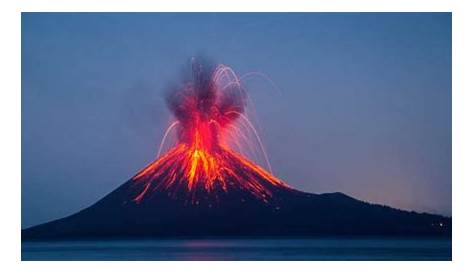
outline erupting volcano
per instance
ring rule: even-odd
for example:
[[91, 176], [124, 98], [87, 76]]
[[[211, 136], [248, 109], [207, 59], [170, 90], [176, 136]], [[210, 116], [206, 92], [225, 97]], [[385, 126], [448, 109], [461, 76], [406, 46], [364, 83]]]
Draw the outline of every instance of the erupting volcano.
[[[137, 202], [153, 197], [155, 191], [167, 192], [174, 199], [185, 199], [185, 202], [199, 203], [201, 198], [209, 202], [217, 202], [221, 193], [237, 190], [247, 191], [257, 198], [267, 202], [272, 196], [272, 187], [288, 188], [288, 186], [265, 170], [231, 149], [229, 143], [237, 143], [240, 147], [250, 138], [244, 132], [251, 132], [260, 141], [255, 128], [245, 114], [247, 96], [246, 91], [240, 80], [229, 66], [221, 65], [214, 67], [194, 61], [192, 65], [192, 80], [170, 93], [167, 98], [168, 106], [176, 119], [171, 125], [166, 132], [175, 129], [177, 133], [177, 144], [170, 151], [147, 167], [133, 178], [137, 188], [142, 190], [133, 200]], [[242, 123], [236, 123], [237, 119], [242, 119]]]
[[[131, 237], [212, 237], [219, 236], [232, 237], [236, 236], [281, 237], [309, 237], [323, 235], [414, 235], [451, 236], [451, 218], [431, 214], [410, 212], [360, 201], [341, 193], [315, 194], [295, 190], [257, 164], [257, 158], [250, 160], [246, 155], [258, 154], [263, 164], [271, 171], [268, 159], [257, 131], [245, 113], [249, 98], [241, 80], [231, 68], [224, 65], [212, 66], [193, 60], [191, 78], [179, 87], [168, 93], [167, 104], [174, 118], [164, 135], [159, 148], [158, 158], [121, 186], [90, 207], [67, 217], [23, 230], [21, 235], [24, 240], [36, 239]], [[162, 150], [170, 134], [174, 133], [174, 144], [161, 156]]]

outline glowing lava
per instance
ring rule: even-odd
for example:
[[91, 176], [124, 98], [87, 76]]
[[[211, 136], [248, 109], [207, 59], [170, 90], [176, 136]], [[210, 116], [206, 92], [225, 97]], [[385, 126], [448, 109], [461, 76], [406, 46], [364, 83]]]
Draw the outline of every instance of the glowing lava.
[[168, 152], [137, 174], [133, 179], [139, 190], [134, 202], [140, 202], [152, 196], [155, 191], [166, 192], [170, 197], [177, 198], [183, 197], [187, 201], [198, 203], [203, 196], [217, 198], [220, 194], [235, 190], [250, 192], [255, 197], [265, 201], [271, 198], [273, 189], [282, 187], [288, 189], [287, 185], [260, 167], [232, 149], [231, 143], [240, 148], [245, 144], [249, 145], [249, 133], [253, 135], [261, 152], [268, 163], [266, 155], [256, 130], [245, 115], [245, 108], [248, 100], [246, 92], [237, 76], [232, 69], [224, 65], [213, 67], [194, 61], [192, 65], [192, 79], [179, 88], [169, 94], [167, 100], [168, 106], [176, 120], [169, 127], [160, 146], [160, 152], [169, 133], [175, 129], [177, 136], [177, 143]]

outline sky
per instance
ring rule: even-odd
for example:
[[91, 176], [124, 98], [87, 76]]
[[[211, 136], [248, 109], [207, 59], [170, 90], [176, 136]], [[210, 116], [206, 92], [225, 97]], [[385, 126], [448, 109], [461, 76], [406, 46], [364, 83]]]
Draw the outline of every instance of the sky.
[[155, 158], [161, 138], [171, 118], [165, 103], [164, 94], [169, 86], [177, 83], [191, 57], [199, 55], [230, 66], [240, 75], [256, 71], [245, 83], [255, 108], [257, 124], [275, 175], [297, 189], [315, 193], [342, 192], [361, 200], [414, 211], [435, 213], [451, 216], [451, 13], [445, 13], [190, 13], [22, 13], [22, 181], [21, 185], [22, 223], [23, 228], [69, 215], [89, 206], [125, 182]]

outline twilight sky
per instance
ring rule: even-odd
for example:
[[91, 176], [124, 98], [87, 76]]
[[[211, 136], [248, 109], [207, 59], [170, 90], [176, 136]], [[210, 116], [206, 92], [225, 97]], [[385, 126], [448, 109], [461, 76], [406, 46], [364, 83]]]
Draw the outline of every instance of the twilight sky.
[[318, 193], [340, 191], [359, 199], [405, 209], [451, 215], [451, 13], [370, 14], [366, 13], [280, 14], [211, 14], [91, 14], [72, 14], [23, 13], [22, 22], [22, 228], [71, 214], [92, 204], [126, 181], [155, 157], [162, 134], [170, 118], [163, 95], [167, 88], [178, 80], [190, 57], [197, 55], [209, 56], [215, 61], [229, 65], [239, 73], [262, 72], [272, 79], [277, 88], [262, 77], [248, 78], [246, 83], [254, 103], [263, 140], [275, 174], [297, 189]]

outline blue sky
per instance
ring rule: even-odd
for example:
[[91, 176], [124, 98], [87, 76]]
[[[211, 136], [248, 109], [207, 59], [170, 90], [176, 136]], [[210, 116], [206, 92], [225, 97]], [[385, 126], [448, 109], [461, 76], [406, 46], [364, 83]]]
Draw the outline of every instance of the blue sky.
[[451, 215], [451, 13], [278, 13], [178, 14], [24, 13], [22, 17], [22, 228], [73, 213], [93, 203], [126, 181], [155, 157], [162, 134], [170, 118], [163, 95], [167, 87], [177, 81], [191, 56], [207, 55], [217, 62], [229, 65], [239, 73], [262, 72], [269, 76], [278, 87], [279, 92], [263, 78], [248, 78], [247, 87], [254, 102], [263, 140], [275, 174], [298, 189], [318, 193], [340, 191], [362, 200], [384, 204], [399, 208]]

